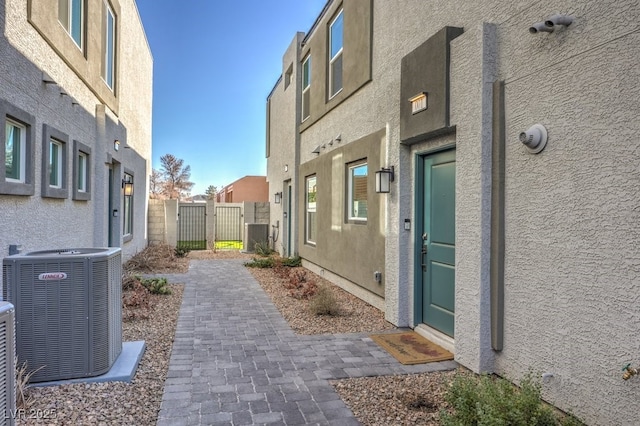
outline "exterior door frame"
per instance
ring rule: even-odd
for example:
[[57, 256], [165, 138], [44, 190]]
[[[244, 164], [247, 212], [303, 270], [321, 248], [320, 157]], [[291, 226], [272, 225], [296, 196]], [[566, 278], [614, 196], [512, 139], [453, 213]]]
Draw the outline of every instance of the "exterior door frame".
[[423, 151], [417, 152], [414, 157], [415, 170], [414, 193], [414, 210], [415, 214], [414, 239], [413, 245], [414, 251], [414, 316], [414, 325], [425, 324], [422, 322], [423, 316], [423, 305], [422, 256], [421, 252], [422, 246], [422, 236], [425, 231], [423, 222], [425, 189], [424, 187], [424, 158], [428, 156], [451, 150], [455, 150], [456, 144], [448, 144], [440, 147]]

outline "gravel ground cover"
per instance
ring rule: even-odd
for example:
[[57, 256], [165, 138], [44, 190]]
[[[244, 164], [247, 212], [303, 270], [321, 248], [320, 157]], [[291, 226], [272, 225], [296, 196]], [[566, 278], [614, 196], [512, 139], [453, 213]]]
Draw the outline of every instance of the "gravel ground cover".
[[[77, 384], [51, 387], [31, 387], [27, 393], [33, 400], [17, 423], [21, 425], [155, 425], [160, 404], [183, 290], [182, 284], [171, 284], [172, 296], [152, 296], [154, 307], [148, 319], [137, 319], [123, 322], [123, 341], [146, 340], [147, 347], [132, 383]], [[442, 396], [447, 382], [455, 372], [445, 372], [397, 376], [372, 377], [331, 381], [334, 388], [363, 425], [438, 425], [438, 411], [445, 407]], [[297, 334], [313, 334], [361, 332], [375, 332], [394, 329], [393, 325], [387, 322], [380, 311], [309, 271], [305, 273], [319, 285], [330, 287], [340, 306], [340, 315], [332, 317], [314, 315], [308, 310], [309, 302], [292, 298], [279, 277], [270, 269], [250, 269], [250, 271]], [[191, 251], [189, 259], [222, 259], [239, 258], [249, 261], [255, 256], [232, 251]], [[169, 266], [165, 265], [160, 269], [165, 273], [186, 271], [187, 263], [181, 259], [172, 259]], [[41, 418], [26, 418], [30, 413], [39, 413]], [[42, 418], [46, 412], [49, 418]]]

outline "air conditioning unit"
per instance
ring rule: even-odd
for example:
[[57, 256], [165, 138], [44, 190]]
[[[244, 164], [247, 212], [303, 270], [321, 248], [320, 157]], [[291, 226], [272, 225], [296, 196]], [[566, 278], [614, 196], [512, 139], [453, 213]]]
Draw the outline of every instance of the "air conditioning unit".
[[31, 376], [30, 382], [50, 381], [97, 376], [106, 373], [111, 367], [122, 350], [122, 312], [121, 287], [122, 273], [121, 252], [119, 248], [80, 248], [74, 249], [40, 251], [6, 257], [3, 261], [3, 299], [15, 305], [16, 351], [19, 363], [27, 362], [28, 370], [32, 371], [43, 367]]
[[268, 244], [268, 224], [263, 224], [249, 223], [245, 224], [244, 245], [244, 251], [251, 253], [255, 251], [255, 243]]
[[14, 306], [11, 303], [5, 302], [0, 302], [0, 414], [4, 414], [4, 425], [14, 425], [16, 416], [16, 391], [15, 350]]

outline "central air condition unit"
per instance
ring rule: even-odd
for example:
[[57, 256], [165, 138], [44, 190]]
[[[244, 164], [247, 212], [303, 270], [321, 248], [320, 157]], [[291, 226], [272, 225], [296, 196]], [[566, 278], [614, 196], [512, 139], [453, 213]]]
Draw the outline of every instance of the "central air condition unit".
[[15, 425], [16, 412], [16, 392], [15, 350], [14, 306], [11, 303], [5, 302], [0, 302], [0, 413], [4, 413], [4, 423], [0, 423], [6, 425]]
[[27, 362], [28, 370], [33, 371], [42, 367], [31, 376], [30, 382], [39, 382], [98, 376], [109, 370], [122, 350], [122, 321], [121, 252], [119, 248], [81, 248], [73, 249], [40, 251], [6, 257], [3, 261], [3, 299], [15, 305], [16, 337], [16, 351], [19, 363]]

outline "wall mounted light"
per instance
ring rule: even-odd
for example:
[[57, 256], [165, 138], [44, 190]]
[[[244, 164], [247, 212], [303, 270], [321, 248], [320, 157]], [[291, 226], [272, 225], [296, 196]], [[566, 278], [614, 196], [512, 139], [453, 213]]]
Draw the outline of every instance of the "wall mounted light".
[[127, 178], [122, 180], [122, 187], [124, 190], [124, 195], [127, 196], [132, 196], [133, 194], [133, 181], [132, 179], [127, 177]]
[[282, 192], [276, 192], [274, 195], [274, 203], [276, 204], [281, 204]]
[[120, 141], [118, 140], [114, 140], [114, 149], [115, 151], [119, 151], [120, 145]]
[[394, 182], [394, 165], [389, 168], [381, 168], [381, 170], [375, 172], [375, 189], [376, 193], [390, 193], [390, 182]]
[[422, 111], [426, 110], [428, 107], [428, 92], [423, 91], [408, 99], [411, 105], [412, 111], [412, 115]]
[[284, 172], [288, 172], [288, 164], [285, 164], [283, 170], [284, 168]]

